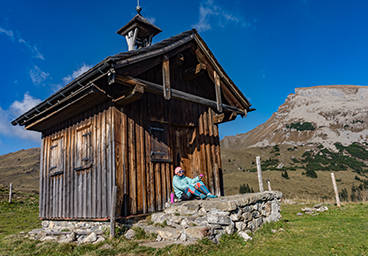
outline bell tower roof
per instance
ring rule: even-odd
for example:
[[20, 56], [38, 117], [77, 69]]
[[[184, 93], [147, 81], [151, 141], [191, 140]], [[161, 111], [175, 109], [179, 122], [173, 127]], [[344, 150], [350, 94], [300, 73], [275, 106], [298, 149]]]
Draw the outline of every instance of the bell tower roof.
[[139, 5], [136, 9], [138, 14], [124, 26], [117, 31], [116, 33], [121, 35], [125, 37], [127, 41], [128, 45], [128, 50], [134, 50], [136, 46], [138, 48], [150, 46], [152, 42], [152, 38], [156, 35], [163, 31], [161, 29], [151, 23], [140, 14], [141, 8]]

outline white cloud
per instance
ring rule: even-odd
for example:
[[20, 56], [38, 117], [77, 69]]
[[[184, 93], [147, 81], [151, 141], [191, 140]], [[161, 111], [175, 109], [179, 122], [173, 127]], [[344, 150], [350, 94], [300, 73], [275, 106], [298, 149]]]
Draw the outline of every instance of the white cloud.
[[17, 137], [26, 140], [32, 141], [39, 142], [41, 137], [40, 133], [32, 131], [28, 131], [23, 128], [25, 127], [17, 126], [13, 126], [11, 123], [12, 120], [25, 112], [40, 102], [42, 101], [29, 95], [28, 91], [24, 96], [23, 101], [16, 101], [12, 103], [8, 110], [3, 110], [0, 106], [0, 134], [6, 136], [13, 137]]
[[200, 4], [199, 11], [199, 20], [197, 24], [193, 25], [199, 32], [203, 32], [212, 29], [212, 25], [224, 27], [231, 23], [237, 25], [239, 22], [244, 28], [250, 25], [243, 21], [243, 17], [227, 10], [220, 6], [215, 4], [213, 0], [208, 0]]
[[[26, 47], [32, 54], [34, 58], [36, 58], [44, 60], [44, 58], [42, 54], [39, 51], [36, 46], [31, 45], [30, 43], [24, 40], [21, 36], [19, 32], [16, 32], [16, 37], [18, 41], [19, 44], [26, 46]], [[10, 39], [10, 40], [14, 42], [15, 36], [12, 30], [7, 30], [0, 27], [0, 34], [4, 34], [7, 35]]]
[[39, 52], [36, 46], [32, 46], [29, 42], [27, 42], [23, 39], [21, 37], [19, 33], [17, 33], [18, 41], [20, 44], [24, 44], [28, 50], [32, 52], [34, 58], [38, 58], [44, 60], [44, 59], [43, 55]]
[[84, 64], [83, 65], [83, 66], [77, 70], [72, 72], [72, 74], [67, 76], [62, 79], [65, 86], [67, 84], [85, 72], [89, 70], [92, 66], [91, 66]]
[[15, 39], [14, 34], [11, 30], [6, 30], [0, 27], [0, 34], [3, 33], [10, 37], [11, 40], [14, 41], [14, 37]]
[[29, 96], [29, 92], [26, 92], [22, 101], [17, 101], [17, 100], [12, 103], [9, 108], [10, 113], [15, 116], [18, 116], [24, 113], [41, 102], [41, 100], [33, 97], [30, 94]]
[[33, 84], [39, 85], [44, 81], [45, 81], [50, 74], [43, 71], [39, 68], [36, 66], [34, 66], [34, 67], [29, 73], [32, 80]]

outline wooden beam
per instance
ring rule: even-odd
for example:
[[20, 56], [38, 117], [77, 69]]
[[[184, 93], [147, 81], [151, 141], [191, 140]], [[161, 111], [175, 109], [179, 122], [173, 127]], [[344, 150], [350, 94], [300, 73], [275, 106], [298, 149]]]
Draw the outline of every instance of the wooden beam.
[[125, 106], [135, 101], [140, 99], [144, 93], [144, 86], [138, 84], [131, 88], [127, 89], [122, 96], [118, 98], [113, 100], [114, 103], [119, 106]]
[[206, 73], [207, 67], [205, 64], [201, 63], [200, 63], [195, 66], [189, 68], [185, 70], [183, 79], [184, 81], [188, 81], [196, 78]]
[[170, 79], [170, 70], [169, 59], [168, 55], [164, 55], [163, 58], [162, 67], [163, 85], [163, 93], [165, 100], [170, 100], [171, 96]]
[[213, 122], [214, 124], [218, 124], [227, 122], [232, 121], [236, 118], [237, 114], [237, 112], [235, 111], [230, 111], [232, 112], [221, 113], [223, 114], [218, 114], [213, 116]]
[[223, 112], [222, 106], [221, 89], [221, 81], [219, 75], [214, 71], [215, 88], [216, 95], [217, 109], [219, 113]]
[[[116, 82], [120, 83], [127, 86], [131, 86], [142, 85], [146, 92], [154, 93], [159, 95], [163, 95], [163, 87], [164, 86], [140, 79], [127, 76], [122, 76], [116, 75]], [[198, 96], [175, 89], [171, 89], [171, 96], [172, 98], [197, 104], [215, 109], [217, 108], [217, 104], [215, 101]], [[231, 112], [235, 111], [236, 114], [244, 115], [244, 110], [225, 104], [222, 104], [223, 111], [227, 112]]]
[[223, 112], [222, 114], [214, 115], [213, 118], [213, 123], [216, 124], [222, 123], [225, 117], [225, 115]]
[[[170, 70], [172, 70], [182, 65], [184, 61], [184, 55], [181, 53], [178, 54], [174, 56], [169, 59], [170, 61]], [[158, 73], [162, 73], [162, 69], [161, 67], [158, 71]], [[167, 54], [164, 56], [168, 56]], [[132, 75], [128, 74], [131, 76], [134, 76]]]

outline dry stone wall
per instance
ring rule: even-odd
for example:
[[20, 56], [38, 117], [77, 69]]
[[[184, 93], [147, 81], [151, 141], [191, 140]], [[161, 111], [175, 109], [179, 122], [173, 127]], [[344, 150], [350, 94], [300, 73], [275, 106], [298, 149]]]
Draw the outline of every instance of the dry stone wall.
[[282, 193], [277, 191], [267, 192], [229, 196], [206, 200], [197, 200], [180, 202], [172, 204], [167, 204], [166, 208], [163, 212], [151, 214], [151, 220], [154, 225], [147, 225], [146, 221], [139, 222], [134, 226], [143, 228], [147, 233], [158, 233], [157, 241], [164, 240], [179, 241], [181, 242], [192, 241], [206, 237], [217, 243], [222, 234], [230, 234], [237, 232], [246, 239], [246, 233], [252, 232], [263, 225], [263, 223], [277, 221], [281, 218], [280, 209], [280, 200], [282, 197]]

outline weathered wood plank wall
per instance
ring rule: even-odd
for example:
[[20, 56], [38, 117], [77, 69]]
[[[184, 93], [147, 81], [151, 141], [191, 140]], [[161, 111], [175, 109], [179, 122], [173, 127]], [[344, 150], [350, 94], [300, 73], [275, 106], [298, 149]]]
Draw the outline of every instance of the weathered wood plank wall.
[[[40, 212], [39, 216], [42, 218], [76, 218], [80, 219], [84, 218], [93, 219], [109, 217], [111, 209], [111, 194], [115, 178], [112, 155], [113, 147], [113, 117], [111, 104], [107, 102], [98, 105], [43, 132], [40, 180]], [[62, 146], [62, 165], [59, 169], [62, 171], [54, 174], [50, 167], [50, 153], [52, 144], [57, 138], [61, 143], [56, 146], [58, 147]], [[75, 166], [79, 163], [83, 163], [83, 166]], [[79, 158], [83, 156], [84, 160]]]
[[[209, 108], [173, 99], [167, 102], [162, 95], [145, 93], [141, 99], [121, 108], [117, 107], [113, 109], [115, 130], [115, 150], [116, 181], [118, 188], [118, 198], [117, 215], [124, 216], [153, 212], [164, 209], [165, 203], [169, 200], [172, 189], [172, 179], [174, 175], [174, 168], [180, 165], [184, 169], [187, 176], [192, 178], [202, 173], [205, 175], [203, 180], [212, 192], [223, 195], [223, 188], [217, 188], [222, 181], [218, 126], [213, 121], [214, 111]], [[150, 127], [159, 124], [168, 127], [167, 133], [168, 153], [171, 158], [167, 161], [152, 160], [151, 155], [153, 137]], [[170, 74], [172, 87], [194, 94], [201, 95], [203, 91], [197, 91], [196, 86], [185, 83], [181, 80], [180, 69]], [[158, 83], [162, 83], [162, 75], [153, 68], [142, 75], [139, 78]], [[217, 164], [219, 170], [214, 173], [214, 165]]]

